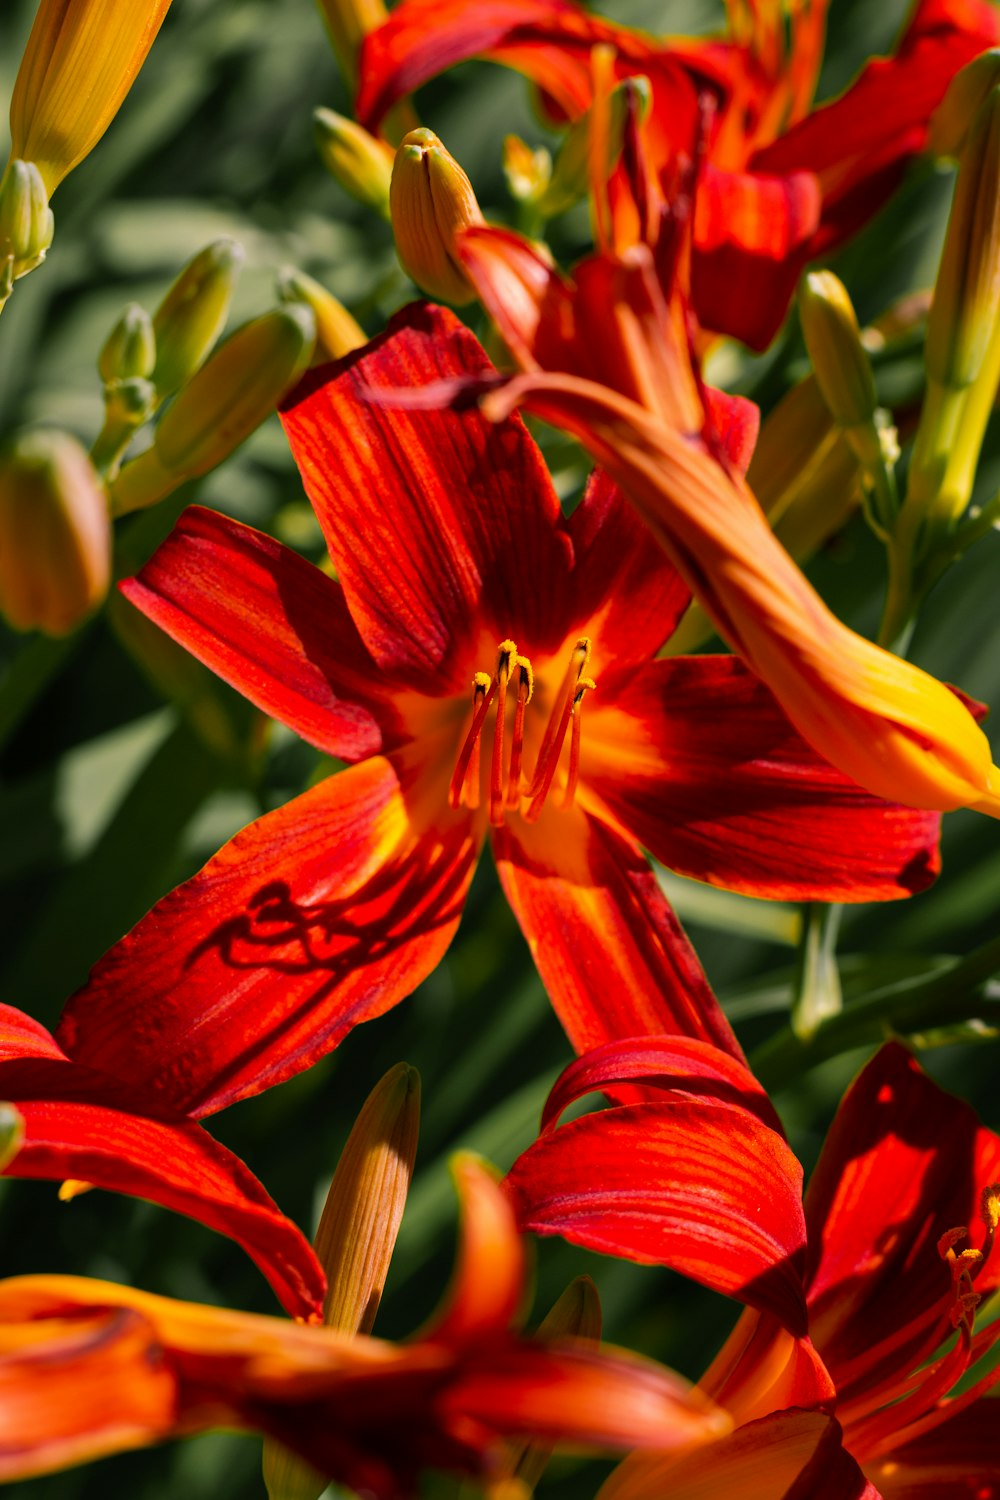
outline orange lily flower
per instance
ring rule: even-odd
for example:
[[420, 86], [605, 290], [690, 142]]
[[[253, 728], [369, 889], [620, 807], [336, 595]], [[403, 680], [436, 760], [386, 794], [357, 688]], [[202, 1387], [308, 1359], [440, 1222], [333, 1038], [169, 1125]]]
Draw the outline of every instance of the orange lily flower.
[[[1000, 1475], [1000, 1423], [988, 1394], [1000, 1376], [987, 1362], [971, 1385], [964, 1378], [1000, 1338], [1000, 1323], [975, 1330], [976, 1305], [1000, 1285], [1000, 1260], [991, 1254], [1000, 1216], [1000, 1137], [982, 1127], [967, 1105], [934, 1085], [903, 1045], [887, 1044], [858, 1076], [842, 1102], [801, 1205], [801, 1171], [761, 1090], [744, 1068], [694, 1040], [645, 1038], [609, 1045], [575, 1061], [557, 1083], [544, 1113], [541, 1137], [514, 1165], [506, 1184], [522, 1227], [644, 1262], [668, 1265], [749, 1304], [700, 1386], [735, 1419], [736, 1431], [691, 1464], [632, 1455], [604, 1485], [599, 1500], [691, 1500], [716, 1491], [741, 1459], [746, 1500], [770, 1500], [805, 1469], [818, 1483], [787, 1494], [826, 1494], [810, 1465], [831, 1448], [844, 1472], [844, 1488], [829, 1494], [910, 1500], [991, 1494]], [[556, 1125], [567, 1105], [596, 1089], [615, 1091], [637, 1082], [645, 1086], [644, 1103], [620, 1105]]]
[[693, 306], [702, 326], [764, 348], [778, 330], [803, 265], [841, 244], [881, 207], [914, 156], [926, 147], [929, 119], [955, 73], [981, 51], [1000, 41], [1000, 12], [986, 0], [920, 0], [892, 56], [871, 61], [841, 97], [809, 111], [823, 50], [826, 2], [782, 4], [729, 0], [727, 36], [694, 42], [674, 37], [656, 39], [605, 20], [566, 0], [403, 0], [383, 25], [367, 36], [361, 58], [358, 116], [373, 131], [393, 103], [443, 69], [478, 54], [519, 69], [536, 83], [561, 116], [576, 120], [595, 100], [591, 53], [598, 46], [612, 54], [614, 76], [646, 75], [652, 85], [652, 114], [647, 126], [652, 184], [661, 195], [668, 189], [676, 151], [687, 149], [700, 95], [713, 101], [703, 178], [694, 224]]
[[356, 763], [243, 830], [203, 871], [164, 900], [104, 958], [63, 1015], [58, 1039], [73, 1059], [128, 1076], [184, 1112], [202, 1115], [289, 1077], [332, 1049], [352, 1027], [396, 1005], [436, 965], [452, 939], [479, 851], [490, 836], [501, 880], [565, 1030], [578, 1050], [624, 1033], [686, 1031], [742, 1055], [642, 850], [696, 878], [764, 896], [798, 899], [888, 899], [922, 887], [936, 870], [937, 818], [871, 800], [806, 747], [765, 691], [733, 657], [656, 660], [688, 594], [612, 484], [599, 475], [567, 522], [540, 457], [520, 420], [495, 426], [476, 411], [408, 411], [387, 402], [433, 381], [497, 380], [476, 340], [449, 313], [417, 307], [365, 350], [307, 380], [283, 420], [337, 569], [338, 583], [272, 540], [207, 511], [192, 510], [125, 593], [150, 617], [258, 704], [328, 753]]
[[[476, 228], [461, 234], [458, 254], [523, 372], [481, 398], [482, 409], [499, 420], [519, 404], [574, 435], [623, 488], [723, 637], [769, 687], [801, 734], [842, 771], [870, 791], [911, 805], [947, 810], [966, 805], [1000, 817], [1000, 769], [993, 765], [988, 741], [959, 697], [917, 667], [863, 639], [835, 618], [775, 537], [760, 507], [724, 448], [734, 440], [724, 428], [739, 421], [739, 408], [705, 395], [687, 345], [685, 303], [673, 283], [678, 224], [673, 225], [656, 243], [597, 255], [577, 266], [574, 282], [563, 279], [528, 242], [507, 231]], [[669, 301], [660, 277], [672, 287]]]
[[524, 1338], [509, 1328], [523, 1293], [524, 1253], [509, 1204], [489, 1173], [469, 1157], [455, 1171], [463, 1206], [461, 1246], [455, 1281], [441, 1313], [408, 1347], [257, 1315], [174, 1301], [116, 1284], [65, 1276], [28, 1276], [0, 1282], [0, 1480], [10, 1480], [219, 1426], [264, 1432], [299, 1454], [320, 1473], [385, 1500], [410, 1492], [425, 1465], [486, 1478], [503, 1456], [502, 1439], [518, 1436], [594, 1450], [689, 1448], [726, 1432], [729, 1418], [672, 1372], [626, 1353], [581, 1342]]

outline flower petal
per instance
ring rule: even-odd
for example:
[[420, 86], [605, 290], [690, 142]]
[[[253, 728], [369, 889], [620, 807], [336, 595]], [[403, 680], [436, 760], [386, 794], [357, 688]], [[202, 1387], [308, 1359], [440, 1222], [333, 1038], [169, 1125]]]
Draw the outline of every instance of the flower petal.
[[57, 1037], [72, 1058], [124, 1079], [178, 1110], [202, 1116], [294, 1075], [330, 1051], [353, 1026], [382, 1013], [410, 993], [440, 960], [457, 927], [479, 846], [470, 815], [448, 811], [436, 759], [440, 748], [433, 741], [420, 747], [428, 759], [373, 758], [336, 775], [240, 832], [201, 872], [165, 898], [97, 964], [88, 984], [67, 1004]]
[[243, 1163], [192, 1120], [151, 1103], [137, 1090], [71, 1061], [32, 1056], [28, 1050], [22, 1058], [7, 1056], [0, 1063], [0, 1095], [16, 1104], [24, 1122], [24, 1139], [5, 1175], [52, 1180], [79, 1179], [98, 1187], [147, 1199], [193, 1218], [242, 1245], [264, 1274], [287, 1311], [296, 1318], [320, 1317], [326, 1281], [318, 1261], [303, 1234], [288, 1220]]
[[534, 826], [521, 818], [494, 832], [494, 851], [501, 883], [526, 937], [554, 1007], [576, 1051], [581, 1052], [605, 1042], [643, 1035], [678, 1034], [708, 1041], [743, 1062], [743, 1053], [709, 986], [697, 958], [644, 857], [607, 828], [576, 809], [567, 811], [547, 805]]
[[383, 677], [361, 642], [344, 602], [342, 589], [315, 567], [270, 537], [208, 510], [193, 506], [184, 513], [173, 532], [138, 575], [120, 586], [128, 599], [175, 639], [260, 708], [327, 753], [351, 761], [375, 753], [398, 734], [382, 732], [395, 718], [385, 696]]
[[766, 687], [736, 657], [682, 657], [651, 662], [595, 698], [582, 742], [581, 779], [587, 806], [608, 808], [611, 818], [663, 863], [685, 875], [753, 895], [777, 899], [842, 901], [879, 900], [908, 895], [926, 887], [940, 870], [938, 813], [906, 809], [870, 796], [822, 758], [800, 738]]
[[781, 1411], [745, 1425], [706, 1449], [675, 1458], [631, 1457], [616, 1469], [598, 1493], [598, 1500], [647, 1500], [656, 1495], [669, 1495], [670, 1500], [717, 1500], [718, 1496], [739, 1494], [742, 1500], [881, 1500], [878, 1494], [843, 1447], [841, 1430], [835, 1420], [819, 1412]]
[[795, 1336], [806, 1334], [806, 1318], [801, 1276], [805, 1254], [805, 1227], [801, 1204], [801, 1167], [782, 1138], [739, 1105], [671, 1098], [661, 1103], [618, 1106], [575, 1120], [543, 1135], [516, 1161], [506, 1181], [522, 1229], [545, 1235], [557, 1234], [586, 1248], [648, 1264], [665, 1265], [761, 1310], [772, 1312]]
[[966, 1500], [977, 1495], [987, 1500], [995, 1490], [1000, 1468], [1000, 1424], [995, 1399], [981, 1398], [921, 1436], [870, 1464], [870, 1470], [886, 1500]]
[[527, 654], [553, 648], [564, 638], [571, 550], [562, 525], [561, 509], [539, 451], [519, 419], [495, 426], [476, 410], [404, 409], [379, 401], [379, 393], [482, 374], [492, 368], [477, 341], [451, 312], [418, 304], [402, 313], [386, 334], [352, 357], [304, 382], [283, 417], [290, 444], [317, 514], [358, 630], [382, 670], [401, 673], [423, 693], [467, 692], [474, 670], [492, 666], [498, 642], [512, 637]]
[[[950, 1331], [951, 1277], [937, 1250], [938, 1237], [951, 1228], [967, 1224], [974, 1248], [980, 1243], [979, 1201], [983, 1188], [1000, 1179], [1000, 1137], [982, 1128], [968, 1105], [937, 1087], [905, 1048], [894, 1042], [883, 1047], [851, 1086], [837, 1113], [809, 1186], [806, 1204], [810, 1249], [808, 1288], [811, 1333], [836, 1382], [841, 1403], [885, 1385], [887, 1395]], [[1000, 1266], [990, 1258], [976, 1282], [977, 1291], [986, 1291], [1000, 1284]]]

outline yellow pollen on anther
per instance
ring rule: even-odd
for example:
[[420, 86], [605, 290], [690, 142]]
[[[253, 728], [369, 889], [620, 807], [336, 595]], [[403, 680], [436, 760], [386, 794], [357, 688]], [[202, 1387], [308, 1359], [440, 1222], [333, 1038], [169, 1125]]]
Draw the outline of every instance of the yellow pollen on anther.
[[1000, 1223], [1000, 1183], [992, 1183], [983, 1190], [981, 1201], [981, 1213], [983, 1221], [989, 1234], [995, 1234]]

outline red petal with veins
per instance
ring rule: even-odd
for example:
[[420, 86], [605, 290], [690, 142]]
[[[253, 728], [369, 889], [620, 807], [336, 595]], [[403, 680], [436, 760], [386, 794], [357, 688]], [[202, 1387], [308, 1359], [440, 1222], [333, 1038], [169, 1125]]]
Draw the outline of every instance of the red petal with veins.
[[385, 739], [399, 739], [390, 702], [386, 700], [384, 676], [369, 656], [350, 617], [340, 586], [298, 555], [266, 535], [198, 506], [185, 511], [175, 529], [138, 576], [120, 586], [130, 601], [171, 636], [256, 705], [326, 753], [353, 761], [382, 750]]
[[577, 810], [565, 811], [549, 802], [534, 826], [521, 818], [494, 832], [494, 851], [501, 883], [525, 935], [554, 1008], [578, 1053], [608, 1041], [643, 1035], [680, 1034], [708, 1041], [743, 1062], [743, 1053], [710, 988], [696, 956], [660, 889], [646, 859], [609, 829]]
[[133, 1083], [169, 1106], [198, 1116], [212, 1112], [294, 1075], [331, 1050], [353, 1026], [382, 1013], [409, 994], [440, 960], [458, 924], [479, 848], [470, 815], [448, 811], [440, 773], [440, 746], [431, 738], [423, 747], [427, 762], [374, 758], [339, 773], [243, 830], [193, 878], [167, 896], [96, 965], [89, 982], [67, 1005], [57, 1035], [70, 1057]]
[[939, 871], [940, 814], [908, 809], [873, 798], [826, 762], [797, 734], [766, 687], [734, 656], [661, 659], [633, 671], [627, 681], [609, 683], [599, 706], [597, 693], [582, 736], [581, 781], [611, 817], [661, 862], [685, 875], [747, 894], [775, 899], [847, 901], [891, 899], [924, 889]]
[[879, 1492], [868, 1482], [844, 1446], [837, 1421], [820, 1413], [793, 1410], [775, 1413], [742, 1426], [719, 1442], [680, 1458], [635, 1456], [624, 1461], [597, 1494], [599, 1500], [647, 1500], [654, 1495], [669, 1496], [669, 1500], [716, 1500], [720, 1496], [740, 1495], [741, 1500], [880, 1500]]
[[557, 1125], [559, 1116], [576, 1100], [613, 1084], [638, 1084], [685, 1098], [707, 1098], [740, 1106], [778, 1134], [785, 1134], [765, 1089], [744, 1065], [712, 1044], [682, 1036], [650, 1036], [612, 1042], [587, 1052], [564, 1070], [549, 1095], [543, 1113], [541, 1125], [543, 1133]]
[[672, 1099], [660, 1103], [619, 1106], [583, 1117], [547, 1133], [518, 1158], [506, 1180], [522, 1230], [559, 1235], [586, 1248], [648, 1264], [663, 1264], [759, 1309], [774, 1313], [793, 1335], [805, 1335], [806, 1319], [801, 1276], [805, 1254], [805, 1228], [801, 1203], [801, 1167], [782, 1138], [743, 1107], [715, 1101]]
[[490, 424], [476, 409], [422, 411], [380, 403], [379, 394], [483, 373], [492, 369], [478, 342], [450, 312], [420, 304], [405, 310], [386, 334], [344, 362], [307, 379], [282, 417], [290, 443], [327, 541], [351, 614], [369, 650], [383, 670], [403, 675], [412, 686], [427, 694], [467, 693], [475, 669], [493, 670], [498, 642], [510, 637], [528, 654], [554, 648], [564, 638], [571, 550], [561, 525], [560, 506], [541, 455], [519, 419]]
[[[950, 1333], [951, 1277], [937, 1250], [938, 1237], [953, 1227], [969, 1226], [969, 1244], [978, 1249], [984, 1236], [978, 1208], [983, 1187], [1000, 1180], [1000, 1137], [983, 1128], [968, 1105], [937, 1087], [905, 1048], [894, 1042], [883, 1047], [851, 1086], [835, 1118], [809, 1186], [806, 1204], [810, 1249], [808, 1288], [811, 1334], [835, 1380], [841, 1401], [884, 1387], [887, 1400], [897, 1384]], [[987, 1292], [1000, 1284], [1000, 1261], [991, 1258], [976, 1280], [976, 1291]]]
[[66, 1059], [52, 1040], [43, 1053], [35, 1024], [10, 1007], [0, 1005], [0, 1034], [4, 1040], [0, 1062], [0, 1096], [16, 1105], [24, 1121], [24, 1139], [5, 1175], [53, 1180], [79, 1179], [100, 1187], [149, 1200], [193, 1218], [240, 1244], [262, 1270], [288, 1312], [295, 1317], [319, 1317], [326, 1285], [323, 1272], [305, 1237], [281, 1212], [246, 1166], [195, 1122], [151, 1102], [146, 1092]]

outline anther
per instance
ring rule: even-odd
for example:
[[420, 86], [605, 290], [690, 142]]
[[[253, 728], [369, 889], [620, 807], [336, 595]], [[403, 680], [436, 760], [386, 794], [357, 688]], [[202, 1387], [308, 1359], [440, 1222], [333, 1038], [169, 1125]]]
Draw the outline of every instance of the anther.
[[525, 814], [526, 820], [533, 822], [537, 820], [553, 780], [562, 746], [573, 709], [577, 687], [580, 683], [590, 655], [591, 643], [588, 638], [581, 638], [576, 643], [543, 736], [536, 763], [535, 771], [530, 793], [532, 800]]

